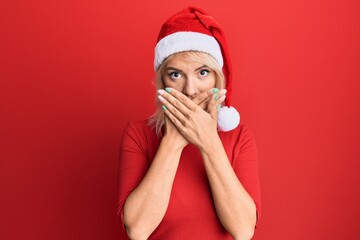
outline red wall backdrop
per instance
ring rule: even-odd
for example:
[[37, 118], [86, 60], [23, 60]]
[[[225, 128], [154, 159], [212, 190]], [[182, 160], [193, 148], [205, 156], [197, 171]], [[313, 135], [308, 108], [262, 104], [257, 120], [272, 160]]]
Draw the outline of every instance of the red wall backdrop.
[[359, 227], [360, 201], [360, 83], [360, 8], [358, 0], [236, 1], [127, 1], [104, 0], [82, 1], [38, 1], [2, 0], [0, 6], [0, 240], [21, 239], [125, 239], [116, 216], [117, 180], [116, 166], [121, 132], [126, 122], [147, 117], [154, 111], [153, 74], [152, 65], [155, 40], [161, 24], [168, 16], [190, 4], [201, 6], [214, 15], [227, 34], [235, 69], [234, 104], [242, 113], [242, 122], [250, 126], [256, 136], [259, 154], [263, 206], [263, 216], [253, 239], [293, 239], [360, 239]]

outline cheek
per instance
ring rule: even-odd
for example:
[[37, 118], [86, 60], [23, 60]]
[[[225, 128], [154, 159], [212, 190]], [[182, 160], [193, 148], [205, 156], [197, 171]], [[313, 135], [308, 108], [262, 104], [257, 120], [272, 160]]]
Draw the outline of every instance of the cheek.
[[224, 84], [219, 80], [217, 81], [215, 81], [215, 87], [219, 89], [220, 89], [224, 88]]
[[182, 85], [184, 85], [182, 80], [174, 81], [168, 78], [165, 78], [163, 82], [164, 82], [165, 87], [170, 87], [175, 89], [181, 92], [182, 92], [184, 86]]
[[217, 87], [218, 83], [217, 85], [215, 76], [212, 76], [205, 81], [201, 81], [202, 84], [200, 85], [201, 87], [202, 88], [198, 90], [203, 91], [210, 89], [211, 88]]

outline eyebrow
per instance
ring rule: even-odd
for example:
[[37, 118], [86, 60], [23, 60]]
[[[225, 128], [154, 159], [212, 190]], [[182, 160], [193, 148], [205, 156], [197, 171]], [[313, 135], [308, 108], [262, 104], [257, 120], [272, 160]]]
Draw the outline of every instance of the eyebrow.
[[177, 71], [182, 72], [181, 70], [173, 67], [167, 67], [166, 70], [173, 70]]
[[[167, 67], [166, 70], [173, 70], [177, 71], [182, 72], [181, 70], [174, 67]], [[204, 64], [204, 65], [201, 66], [195, 69], [195, 71], [197, 71], [201, 69], [202, 68], [207, 67], [208, 69], [208, 66]]]
[[205, 65], [203, 65], [196, 69], [194, 70], [197, 71], [201, 69], [201, 68], [208, 67], [208, 66], [204, 64]]

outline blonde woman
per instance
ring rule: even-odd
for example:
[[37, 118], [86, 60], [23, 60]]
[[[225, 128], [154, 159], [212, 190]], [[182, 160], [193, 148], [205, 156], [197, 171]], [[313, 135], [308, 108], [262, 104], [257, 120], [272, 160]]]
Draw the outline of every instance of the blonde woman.
[[118, 215], [122, 221], [130, 239], [251, 239], [260, 214], [260, 193], [256, 149], [254, 139], [249, 129], [239, 123], [240, 117], [236, 110], [230, 106], [232, 73], [230, 60], [223, 32], [214, 19], [199, 8], [189, 7], [169, 18], [162, 26], [155, 50], [155, 62], [158, 109], [151, 119], [128, 124], [123, 135], [119, 165], [119, 198]]

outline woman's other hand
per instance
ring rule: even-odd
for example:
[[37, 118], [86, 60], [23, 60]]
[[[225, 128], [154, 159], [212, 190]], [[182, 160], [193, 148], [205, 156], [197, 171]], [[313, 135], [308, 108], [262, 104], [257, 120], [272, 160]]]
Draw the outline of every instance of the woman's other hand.
[[165, 90], [159, 89], [159, 99], [163, 106], [162, 106], [165, 113], [166, 117], [176, 128], [187, 141], [197, 146], [200, 150], [212, 147], [214, 138], [218, 137], [217, 130], [217, 112], [222, 103], [225, 99], [226, 89], [220, 90], [214, 88], [202, 93], [197, 97], [195, 99], [191, 100], [180, 92], [173, 88], [166, 88]]

